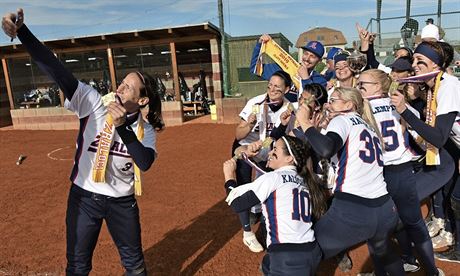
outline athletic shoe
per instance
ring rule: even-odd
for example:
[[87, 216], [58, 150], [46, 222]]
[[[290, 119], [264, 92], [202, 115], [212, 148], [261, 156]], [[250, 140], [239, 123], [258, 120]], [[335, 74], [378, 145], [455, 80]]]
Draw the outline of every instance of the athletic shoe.
[[436, 249], [442, 248], [448, 246], [450, 246], [454, 244], [454, 238], [452, 233], [448, 232], [443, 229], [440, 232], [436, 237], [432, 238], [432, 240], [433, 248]]
[[244, 237], [243, 238], [243, 242], [251, 251], [256, 253], [261, 252], [264, 250], [262, 246], [258, 241], [254, 233], [251, 232], [248, 236]]
[[439, 233], [444, 227], [445, 222], [444, 219], [433, 217], [432, 220], [427, 223], [427, 228], [429, 232], [430, 237], [432, 238], [439, 234]]
[[438, 269], [438, 276], [445, 276], [445, 274], [440, 268], [436, 268]]
[[403, 261], [403, 267], [405, 272], [410, 273], [415, 272], [419, 270], [420, 270], [420, 265], [416, 259], [415, 262], [409, 262]]
[[341, 253], [335, 257], [338, 262], [338, 266], [341, 271], [346, 272], [350, 271], [352, 269], [353, 265], [351, 259], [348, 254], [348, 252], [343, 252], [345, 253]]
[[451, 248], [450, 250], [443, 252], [435, 252], [435, 254], [434, 255], [436, 259], [443, 261], [451, 262], [460, 263], [460, 251], [456, 250], [454, 249], [456, 248]]
[[358, 273], [357, 276], [375, 276], [375, 273], [374, 272], [371, 272], [367, 273]]

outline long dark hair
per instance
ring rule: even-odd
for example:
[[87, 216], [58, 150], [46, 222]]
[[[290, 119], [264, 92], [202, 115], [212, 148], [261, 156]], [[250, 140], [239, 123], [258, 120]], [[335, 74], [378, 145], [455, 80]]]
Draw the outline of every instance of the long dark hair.
[[278, 70], [271, 75], [273, 76], [277, 76], [281, 78], [284, 82], [285, 86], [290, 87], [292, 86], [292, 79], [288, 73], [282, 70]]
[[444, 58], [442, 68], [445, 71], [449, 66], [452, 62], [454, 58], [454, 50], [452, 46], [449, 43], [445, 42], [439, 41], [437, 43], [441, 46], [444, 56]]
[[[296, 137], [288, 136], [284, 136], [290, 147], [297, 163], [296, 168], [299, 175], [303, 178], [304, 182], [309, 191], [312, 204], [312, 214], [315, 221], [316, 221], [326, 212], [327, 208], [325, 189], [321, 188], [325, 186], [321, 179], [315, 174], [313, 170], [312, 149], [310, 145], [306, 143]], [[286, 146], [282, 149], [286, 155], [290, 154]]]
[[160, 130], [164, 127], [164, 123], [162, 119], [161, 112], [161, 100], [160, 96], [155, 88], [157, 84], [155, 79], [148, 74], [144, 72], [136, 71], [136, 73], [139, 77], [143, 85], [140, 89], [140, 97], [148, 97], [149, 99], [148, 105], [149, 109], [147, 116], [148, 121], [155, 129]]

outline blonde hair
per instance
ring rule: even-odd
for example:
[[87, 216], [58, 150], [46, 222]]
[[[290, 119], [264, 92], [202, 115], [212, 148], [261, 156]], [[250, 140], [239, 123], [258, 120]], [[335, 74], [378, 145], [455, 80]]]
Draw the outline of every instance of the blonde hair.
[[384, 150], [384, 146], [382, 137], [377, 123], [374, 117], [370, 104], [368, 100], [363, 98], [359, 90], [355, 88], [349, 88], [339, 87], [333, 91], [339, 93], [342, 99], [347, 101], [351, 101], [355, 108], [357, 113], [361, 115], [362, 119], [375, 131], [381, 143], [382, 151]]
[[392, 80], [390, 76], [388, 74], [381, 70], [377, 69], [370, 69], [361, 73], [361, 75], [370, 75], [381, 87], [381, 91], [386, 94], [388, 93]]

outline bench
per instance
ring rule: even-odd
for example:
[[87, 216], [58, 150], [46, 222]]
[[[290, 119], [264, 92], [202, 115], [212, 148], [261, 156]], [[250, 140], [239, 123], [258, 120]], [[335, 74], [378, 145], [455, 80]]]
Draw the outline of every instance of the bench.
[[182, 102], [183, 106], [183, 111], [186, 112], [193, 111], [193, 112], [194, 115], [198, 115], [199, 110], [201, 112], [203, 111], [202, 104], [204, 102], [200, 101], [184, 101]]

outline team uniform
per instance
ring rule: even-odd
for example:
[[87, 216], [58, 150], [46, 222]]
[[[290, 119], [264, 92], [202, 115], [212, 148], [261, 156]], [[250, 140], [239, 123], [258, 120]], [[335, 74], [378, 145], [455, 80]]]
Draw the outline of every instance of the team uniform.
[[[272, 130], [281, 124], [280, 115], [287, 109], [289, 102], [287, 99], [283, 98], [283, 104], [277, 106], [271, 105], [267, 105], [269, 99], [266, 93], [264, 93], [248, 100], [245, 106], [239, 115], [242, 120], [247, 121], [250, 115], [255, 111], [257, 111], [257, 116], [256, 114], [257, 121], [246, 137], [238, 141], [235, 140], [232, 150], [232, 153], [239, 145], [246, 145], [260, 140], [264, 140], [269, 137]], [[237, 160], [237, 168], [236, 172], [238, 185], [240, 185], [252, 182], [252, 167], [250, 166], [242, 160]], [[249, 217], [249, 213], [245, 211], [239, 214], [240, 220], [245, 231], [250, 231]], [[253, 207], [251, 211], [254, 213], [260, 213], [260, 205], [258, 205]], [[260, 165], [263, 167], [266, 155], [262, 156], [259, 156], [259, 161], [263, 161]]]
[[[400, 217], [404, 225], [408, 235], [426, 268], [436, 273], [437, 269], [434, 260], [430, 237], [421, 212], [419, 200], [417, 195], [415, 175], [413, 173], [413, 167], [411, 162], [413, 155], [408, 144], [408, 137], [409, 133], [402, 128], [400, 115], [392, 104], [390, 98], [386, 97], [377, 97], [369, 100], [375, 120], [379, 126], [382, 137], [386, 148], [383, 152], [384, 176], [388, 191], [396, 205]], [[400, 240], [399, 244], [403, 250], [404, 262], [417, 266], [410, 244], [406, 244], [405, 241]], [[377, 260], [375, 267], [382, 275], [384, 271]]]
[[[315, 239], [312, 227], [311, 203], [308, 189], [304, 186], [303, 179], [297, 174], [295, 166], [285, 166], [260, 176], [254, 182], [237, 187], [240, 197], [234, 200], [231, 205], [236, 211], [241, 211], [255, 203], [262, 203], [267, 235], [266, 241], [268, 250], [263, 262], [263, 271], [265, 275], [314, 275], [321, 258], [321, 253]], [[245, 193], [254, 193], [258, 202], [247, 202]], [[227, 188], [232, 185], [232, 180], [226, 183]]]
[[458, 114], [455, 121], [450, 134], [450, 139], [454, 142], [456, 146], [460, 149], [460, 115]]
[[[94, 163], [99, 140], [99, 135], [104, 126], [107, 114], [107, 109], [102, 105], [101, 95], [90, 86], [80, 82], [70, 102], [66, 99], [65, 107], [77, 115], [81, 123], [81, 127], [77, 143], [77, 152], [74, 165], [70, 179], [74, 184], [87, 191], [113, 197], [120, 197], [134, 194], [134, 163], [132, 158], [127, 151], [127, 148], [116, 131], [115, 133], [107, 164], [106, 180], [106, 184], [95, 183], [91, 177], [91, 173]], [[141, 143], [145, 146], [155, 150], [156, 139], [155, 132], [150, 124], [143, 122], [144, 130], [144, 137]], [[136, 134], [139, 120], [143, 120], [138, 112], [134, 115], [138, 118], [131, 126], [133, 132]]]
[[[80, 130], [77, 142], [77, 148], [73, 170], [70, 178], [73, 184], [69, 196], [66, 222], [68, 231], [68, 259], [82, 264], [90, 262], [93, 250], [97, 242], [97, 238], [104, 218], [113, 239], [119, 250], [124, 267], [135, 269], [143, 266], [143, 255], [141, 241], [141, 230], [139, 220], [139, 211], [134, 194], [134, 161], [127, 151], [127, 147], [115, 131], [107, 165], [106, 178], [106, 183], [94, 183], [91, 173], [95, 159], [100, 133], [104, 126], [108, 110], [103, 106], [100, 94], [88, 85], [79, 82], [78, 87], [70, 101], [66, 100], [65, 107], [76, 113], [80, 120]], [[149, 147], [155, 150], [155, 132], [150, 124], [143, 122], [144, 130], [144, 138], [141, 142], [145, 147]], [[135, 133], [143, 116], [136, 112], [137, 121], [130, 126]], [[81, 206], [86, 206], [87, 212], [81, 212]]]
[[383, 162], [380, 142], [375, 132], [357, 113], [351, 112], [334, 117], [327, 127], [325, 137], [312, 127], [305, 132], [306, 137], [316, 152], [323, 152], [325, 140], [334, 140], [339, 135], [342, 145], [336, 153], [329, 149], [329, 154], [334, 154], [331, 160], [337, 164], [337, 174], [333, 189], [334, 195], [331, 206], [326, 213], [314, 226], [315, 236], [323, 252], [325, 258], [333, 257], [344, 250], [366, 240], [372, 257], [377, 259], [384, 264], [385, 270], [392, 275], [404, 275], [402, 263], [389, 247], [388, 240], [394, 229], [398, 220], [396, 209], [392, 200], [388, 194], [383, 175]]
[[[439, 147], [439, 151], [440, 165], [436, 166], [436, 169], [422, 170], [416, 174], [417, 190], [419, 199], [422, 200], [441, 188], [452, 178], [456, 164], [451, 156], [444, 147], [446, 143], [444, 142], [443, 146]], [[439, 116], [454, 112], [457, 112], [457, 120], [460, 113], [460, 96], [459, 91], [460, 83], [457, 78], [445, 73], [442, 76], [440, 85], [436, 100], [437, 104], [436, 112], [437, 120], [439, 120]], [[413, 121], [406, 120], [419, 135], [423, 137], [424, 136], [424, 132], [411, 123]], [[455, 121], [452, 125], [450, 125], [446, 136], [447, 138], [455, 126]], [[401, 115], [403, 116], [409, 112], [404, 111]]]
[[272, 130], [277, 127], [281, 124], [280, 116], [283, 112], [287, 110], [289, 102], [287, 99], [283, 98], [283, 102], [281, 107], [277, 108], [271, 108], [268, 106], [264, 106], [267, 102], [267, 94], [263, 94], [252, 98], [248, 101], [243, 109], [239, 115], [243, 120], [247, 121], [249, 117], [253, 111], [254, 107], [260, 111], [257, 114], [257, 121], [255, 125], [251, 130], [247, 137], [244, 138], [239, 141], [239, 145], [247, 145], [262, 139], [262, 142], [265, 138], [269, 137]]
[[[103, 105], [99, 93], [93, 88], [78, 81], [59, 61], [54, 54], [35, 37], [26, 26], [22, 25], [18, 32], [18, 37], [40, 69], [58, 84], [66, 99], [66, 107], [77, 114], [80, 120], [80, 126], [74, 165], [71, 176], [72, 183], [69, 194], [66, 216], [67, 264], [66, 273], [70, 275], [88, 275], [92, 267], [92, 258], [102, 224], [104, 220], [120, 254], [122, 263], [126, 271], [126, 275], [146, 275], [141, 242], [141, 233], [139, 217], [139, 210], [133, 193], [134, 175], [134, 168], [133, 157], [146, 170], [153, 163], [155, 155], [155, 135], [152, 127], [147, 123], [143, 122], [144, 138], [141, 144], [135, 135], [128, 131], [136, 131], [142, 119], [139, 112], [129, 115], [126, 120], [126, 124], [116, 128], [109, 155], [105, 175], [106, 183], [93, 183], [92, 178], [92, 171], [99, 139], [99, 133], [103, 130], [108, 110]], [[125, 145], [120, 138], [119, 132], [125, 136], [130, 142]]]
[[332, 162], [336, 164], [337, 168], [337, 172], [335, 184], [333, 188], [334, 192], [343, 192], [370, 199], [374, 198], [378, 198], [387, 194], [386, 184], [384, 181], [382, 172], [383, 160], [379, 141], [375, 133], [359, 115], [355, 113], [349, 113], [333, 118], [327, 127], [326, 132], [333, 132], [339, 134], [344, 144], [337, 154], [332, 158]]
[[[452, 193], [450, 200], [453, 213], [456, 222], [460, 223], [460, 187], [456, 185], [452, 188], [445, 186], [451, 179], [457, 175], [456, 171], [459, 155], [453, 142], [449, 140], [449, 136], [455, 128], [455, 124], [460, 111], [460, 96], [459, 92], [460, 84], [458, 79], [443, 72], [440, 80], [438, 93], [435, 99], [437, 104], [435, 112], [436, 116], [436, 122], [434, 127], [428, 126], [423, 122], [417, 119], [408, 109], [400, 114], [412, 127], [419, 135], [438, 149], [439, 159], [439, 165], [431, 166], [424, 165], [421, 170], [416, 173], [417, 190], [419, 199], [422, 200], [441, 188], [445, 191], [451, 189]], [[435, 81], [435, 87], [439, 84]]]

